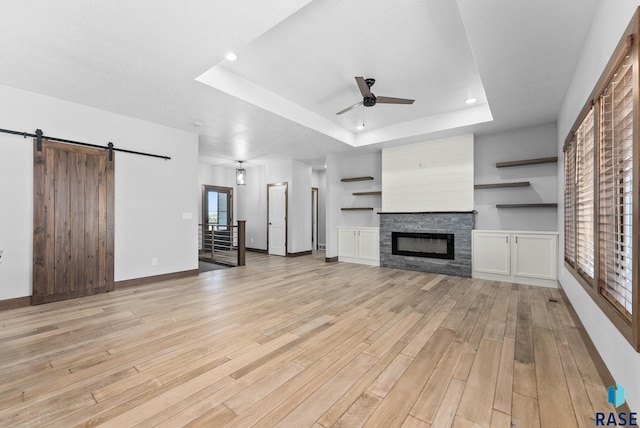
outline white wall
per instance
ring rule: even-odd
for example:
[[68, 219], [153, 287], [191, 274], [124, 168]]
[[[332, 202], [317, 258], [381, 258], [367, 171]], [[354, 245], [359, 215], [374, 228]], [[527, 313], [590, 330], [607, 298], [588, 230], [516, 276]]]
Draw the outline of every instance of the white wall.
[[327, 225], [326, 216], [327, 211], [326, 208], [326, 171], [321, 171], [319, 178], [319, 198], [318, 207], [319, 211], [318, 220], [318, 243], [323, 245], [326, 250], [326, 229]]
[[[196, 135], [96, 109], [0, 85], [0, 113], [2, 128], [30, 132], [40, 127], [46, 135], [103, 145], [111, 141], [116, 147], [171, 156], [168, 161], [116, 152], [115, 185], [115, 281], [194, 269], [197, 269], [197, 160], [198, 152]], [[2, 203], [0, 214], [0, 249], [6, 250], [0, 267], [0, 300], [31, 295], [33, 164], [31, 140], [0, 133], [0, 199]], [[158, 266], [151, 266], [151, 258], [158, 258]], [[191, 213], [192, 219], [183, 219], [182, 213]]]
[[[367, 227], [378, 227], [381, 202], [380, 196], [354, 196], [352, 192], [359, 191], [380, 190], [382, 170], [381, 163], [381, 152], [376, 152], [347, 157], [343, 155], [333, 154], [328, 154], [326, 158], [325, 187], [326, 239], [326, 258], [337, 257], [337, 228], [344, 226]], [[356, 207], [359, 206], [374, 206], [374, 211], [341, 211], [342, 207]], [[341, 178], [372, 176], [374, 180], [351, 182], [342, 182]]]
[[372, 227], [379, 227], [379, 215], [382, 205], [382, 196], [378, 195], [366, 195], [354, 196], [353, 192], [380, 191], [382, 188], [382, 156], [380, 151], [372, 153], [369, 153], [341, 158], [340, 169], [342, 174], [340, 178], [347, 178], [367, 176], [373, 177], [373, 180], [349, 182], [341, 182], [339, 187], [342, 192], [341, 203], [341, 207], [373, 207], [374, 211], [340, 211], [340, 221], [339, 226]]
[[[267, 203], [266, 205], [267, 185], [284, 182], [288, 183], [288, 211], [287, 252], [292, 254], [311, 250], [311, 166], [302, 162], [289, 160], [269, 162], [264, 168], [264, 177], [261, 182], [253, 181], [249, 176], [253, 169], [248, 171], [248, 182], [245, 190], [253, 197], [243, 198], [241, 212], [249, 214], [245, 209], [252, 209], [254, 214], [251, 220], [247, 217], [247, 245], [254, 248], [261, 248], [250, 242], [253, 236], [260, 236], [260, 242], [264, 242], [264, 249], [267, 249], [266, 235]], [[254, 223], [263, 223], [258, 217], [264, 205], [264, 241], [262, 241], [262, 234], [250, 227], [250, 220]]]
[[[235, 167], [224, 167], [204, 165], [199, 165], [199, 180], [198, 190], [205, 184], [234, 188], [234, 220], [246, 220], [246, 247], [254, 249], [267, 250], [267, 185], [284, 182], [288, 183], [288, 207], [289, 211], [288, 226], [288, 252], [293, 253], [311, 250], [311, 200], [310, 195], [312, 184], [311, 166], [302, 162], [287, 160], [271, 161], [265, 165], [243, 165], [247, 171], [246, 185], [240, 186], [235, 185]], [[202, 202], [198, 203], [200, 211]]]
[[[0, 134], [0, 207], [0, 250], [4, 250], [0, 267], [0, 300], [26, 296], [31, 295], [32, 285], [33, 198], [33, 169], [32, 140], [5, 134]], [[33, 124], [27, 124], [23, 121], [11, 121], [19, 126], [18, 130], [25, 130], [34, 131]], [[3, 101], [0, 105], [0, 112], [11, 107]], [[6, 91], [0, 86], [0, 93], [3, 98]], [[3, 128], [8, 128], [9, 124], [4, 123], [5, 117], [2, 118]]]
[[[559, 159], [563, 159], [562, 148], [564, 141], [580, 111], [598, 80], [638, 5], [638, 1], [626, 0], [600, 0], [597, 10], [573, 77], [558, 118], [557, 150]], [[562, 233], [563, 211], [559, 209], [558, 218], [561, 240], [559, 247], [560, 282], [587, 331], [616, 381], [624, 386], [626, 399], [633, 412], [640, 410], [640, 365], [640, 356], [618, 331], [573, 277], [564, 267], [563, 256], [564, 238]], [[558, 191], [558, 200], [563, 201], [563, 162], [559, 162], [558, 167], [559, 186]]]
[[[270, 163], [265, 166], [266, 174], [266, 182], [262, 190], [265, 194], [268, 192], [267, 187], [268, 184], [287, 183], [287, 208], [289, 211], [293, 209], [292, 195], [293, 165], [291, 160], [284, 160]], [[290, 211], [287, 220], [287, 252], [291, 252], [291, 224], [291, 215]], [[268, 203], [267, 205], [267, 218], [268, 216]]]
[[327, 166], [325, 174], [326, 196], [325, 202], [326, 204], [326, 238], [326, 247], [325, 258], [333, 258], [338, 256], [338, 241], [337, 230], [341, 225], [341, 211], [343, 192], [341, 186], [343, 156], [333, 153], [326, 154], [326, 164]]
[[322, 171], [312, 171], [312, 186], [318, 188], [318, 245], [326, 245], [326, 173], [323, 169]]
[[528, 187], [480, 189], [474, 191], [475, 208], [478, 213], [476, 217], [476, 229], [495, 230], [512, 230], [557, 231], [557, 210], [553, 208], [531, 208], [497, 209], [495, 204], [520, 203], [542, 203], [557, 202], [557, 164], [552, 163], [500, 168], [496, 168], [496, 162], [520, 160], [556, 156], [557, 132], [555, 123], [485, 135], [476, 135], [474, 142], [474, 184], [484, 184], [529, 181], [532, 185]]
[[292, 161], [292, 181], [289, 186], [289, 195], [290, 199], [289, 212], [289, 238], [288, 253], [297, 253], [311, 250], [311, 181], [311, 166], [307, 164], [297, 161]]
[[246, 244], [247, 248], [263, 250], [267, 250], [267, 192], [266, 169], [262, 166], [244, 166], [247, 171], [246, 176], [246, 185], [242, 186], [237, 186], [237, 195], [236, 199], [238, 216], [237, 214], [237, 219], [246, 220]]
[[229, 167], [215, 167], [210, 165], [200, 164], [198, 166], [198, 190], [199, 194], [198, 203], [198, 215], [199, 223], [203, 223], [203, 186], [207, 185], [212, 186], [225, 187], [233, 189], [232, 213], [234, 222], [239, 219], [237, 210], [238, 188], [243, 186], [236, 186], [235, 168]]
[[382, 212], [431, 212], [454, 211], [472, 211], [474, 207], [473, 199], [474, 159], [473, 135], [469, 134], [460, 136], [414, 144], [382, 149]]

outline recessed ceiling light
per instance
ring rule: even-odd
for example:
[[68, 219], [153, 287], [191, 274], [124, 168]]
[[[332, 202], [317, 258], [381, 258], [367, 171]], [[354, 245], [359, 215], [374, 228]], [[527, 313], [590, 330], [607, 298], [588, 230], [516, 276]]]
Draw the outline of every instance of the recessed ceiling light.
[[465, 100], [465, 103], [468, 104], [473, 104], [477, 102], [477, 99], [472, 97], [473, 98], [469, 98]]
[[233, 52], [230, 52], [226, 54], [225, 59], [229, 61], [236, 61], [238, 58], [237, 54]]
[[195, 127], [202, 127], [203, 125], [203, 123], [199, 121], [193, 121], [191, 125]]

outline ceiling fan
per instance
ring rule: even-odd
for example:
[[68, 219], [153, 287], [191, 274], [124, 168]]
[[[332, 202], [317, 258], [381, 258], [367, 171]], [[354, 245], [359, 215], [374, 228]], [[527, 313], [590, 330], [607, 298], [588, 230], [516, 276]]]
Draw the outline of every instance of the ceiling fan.
[[371, 78], [364, 79], [363, 77], [355, 77], [358, 86], [363, 98], [363, 100], [335, 114], [339, 115], [351, 110], [359, 105], [363, 105], [367, 107], [372, 107], [378, 103], [401, 104], [413, 104], [415, 100], [409, 99], [389, 97], [379, 96], [377, 97], [372, 93], [370, 89], [375, 83], [375, 79]]

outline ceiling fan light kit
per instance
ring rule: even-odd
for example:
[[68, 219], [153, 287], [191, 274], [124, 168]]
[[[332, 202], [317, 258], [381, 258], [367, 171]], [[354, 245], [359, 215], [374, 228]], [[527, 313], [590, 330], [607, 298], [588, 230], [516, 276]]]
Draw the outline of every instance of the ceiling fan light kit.
[[366, 107], [374, 107], [377, 103], [396, 104], [413, 104], [415, 100], [402, 98], [389, 97], [381, 96], [377, 97], [372, 93], [370, 88], [375, 84], [375, 79], [371, 78], [364, 79], [363, 77], [355, 77], [356, 82], [363, 98], [363, 100], [336, 113], [338, 115], [340, 115], [351, 110], [357, 106], [362, 105]]

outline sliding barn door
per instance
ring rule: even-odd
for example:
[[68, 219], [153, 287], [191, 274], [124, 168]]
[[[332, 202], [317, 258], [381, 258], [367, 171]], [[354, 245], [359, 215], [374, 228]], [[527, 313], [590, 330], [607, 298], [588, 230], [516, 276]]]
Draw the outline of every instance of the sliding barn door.
[[113, 260], [114, 176], [114, 161], [109, 159], [109, 151], [46, 141], [42, 141], [42, 150], [38, 151], [34, 141], [34, 204], [33, 287], [32, 304], [39, 304], [114, 290]]

